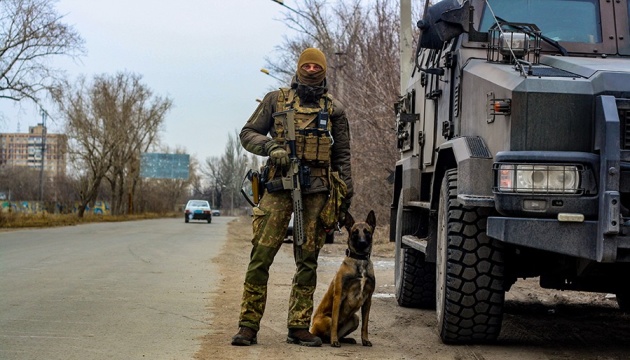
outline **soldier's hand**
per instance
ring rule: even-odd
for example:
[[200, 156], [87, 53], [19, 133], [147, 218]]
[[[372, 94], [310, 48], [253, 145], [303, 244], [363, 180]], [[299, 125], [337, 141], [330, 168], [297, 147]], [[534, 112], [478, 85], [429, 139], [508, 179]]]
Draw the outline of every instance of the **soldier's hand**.
[[273, 163], [277, 166], [284, 168], [288, 167], [290, 160], [288, 154], [286, 150], [281, 148], [276, 148], [269, 153], [269, 156], [272, 162]]
[[272, 140], [265, 145], [265, 150], [266, 150], [271, 162], [275, 165], [281, 168], [288, 168], [290, 160], [287, 151], [281, 146]]

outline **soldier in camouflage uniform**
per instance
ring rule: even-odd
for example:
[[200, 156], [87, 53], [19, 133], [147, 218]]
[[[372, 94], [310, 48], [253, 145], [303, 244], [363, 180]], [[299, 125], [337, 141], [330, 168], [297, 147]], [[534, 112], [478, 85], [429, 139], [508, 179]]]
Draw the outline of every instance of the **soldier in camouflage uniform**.
[[[351, 178], [349, 125], [342, 105], [327, 92], [326, 79], [326, 58], [320, 50], [309, 47], [300, 55], [296, 74], [289, 89], [281, 89], [268, 93], [240, 132], [240, 140], [245, 149], [254, 154], [269, 157], [267, 163], [270, 167], [270, 181], [279, 177], [282, 171], [289, 163], [288, 149], [283, 145], [282, 130], [274, 119], [274, 113], [291, 108], [295, 110], [296, 133], [299, 121], [303, 126], [325, 106], [329, 115], [328, 136], [332, 137], [327, 149], [320, 148], [318, 153], [327, 154], [325, 161], [310, 162], [310, 186], [302, 189], [305, 240], [299, 256], [295, 256], [296, 269], [289, 301], [287, 342], [307, 346], [321, 346], [321, 339], [308, 332], [313, 308], [313, 296], [317, 280], [317, 263], [319, 252], [325, 241], [326, 230], [319, 217], [329, 195], [331, 183], [329, 173], [333, 168], [348, 188], [339, 217], [341, 223], [349, 206], [353, 191]], [[239, 322], [239, 331], [232, 339], [232, 345], [248, 345], [257, 343], [257, 334], [265, 308], [269, 270], [275, 256], [283, 243], [293, 209], [290, 190], [265, 191], [258, 205], [253, 208], [253, 247], [245, 280]], [[317, 126], [310, 123], [307, 127]], [[298, 150], [298, 157], [302, 156]]]

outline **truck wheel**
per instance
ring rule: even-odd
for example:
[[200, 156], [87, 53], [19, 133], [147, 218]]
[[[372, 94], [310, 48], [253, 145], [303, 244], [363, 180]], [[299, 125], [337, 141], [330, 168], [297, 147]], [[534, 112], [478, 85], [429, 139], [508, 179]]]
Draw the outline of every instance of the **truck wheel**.
[[432, 309], [436, 307], [435, 287], [435, 268], [434, 264], [425, 262], [425, 255], [419, 251], [410, 248], [400, 249], [396, 256], [396, 298], [399, 305], [405, 307]]
[[403, 223], [403, 210], [402, 197], [401, 195], [397, 211], [395, 249], [395, 294], [397, 302], [400, 306], [409, 307], [431, 309], [435, 308], [436, 299], [435, 294], [435, 268], [434, 264], [425, 262], [425, 254], [412, 248], [402, 248]]
[[505, 295], [503, 284], [504, 271], [503, 254], [501, 243], [486, 236], [487, 218], [492, 209], [487, 208], [472, 208], [462, 206], [457, 199], [457, 170], [451, 170], [446, 173], [442, 183], [439, 206], [436, 272], [437, 272], [437, 308], [438, 332], [443, 343], [450, 344], [482, 342], [495, 340], [500, 333]]

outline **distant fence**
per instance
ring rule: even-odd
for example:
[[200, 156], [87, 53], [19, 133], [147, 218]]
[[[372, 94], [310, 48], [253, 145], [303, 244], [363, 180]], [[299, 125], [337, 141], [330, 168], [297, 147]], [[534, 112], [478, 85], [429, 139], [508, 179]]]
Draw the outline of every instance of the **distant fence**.
[[[78, 213], [79, 206], [78, 202], [69, 207], [61, 203], [56, 203], [36, 201], [14, 201], [2, 200], [0, 203], [0, 211], [7, 213], [9, 212], [27, 214], [37, 214], [46, 212], [49, 213]], [[103, 201], [96, 201], [93, 207], [87, 206], [85, 213], [93, 213], [97, 215], [110, 215], [111, 213], [109, 202]]]

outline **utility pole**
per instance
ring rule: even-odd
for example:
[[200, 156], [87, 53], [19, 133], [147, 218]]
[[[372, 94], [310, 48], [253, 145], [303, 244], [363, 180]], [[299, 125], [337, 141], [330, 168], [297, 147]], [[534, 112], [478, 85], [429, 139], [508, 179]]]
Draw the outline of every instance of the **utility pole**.
[[[400, 67], [401, 71], [400, 82], [400, 94], [402, 95], [406, 93], [407, 89], [407, 83], [411, 76], [415, 64], [412, 56], [413, 40], [413, 36], [411, 24], [411, 0], [400, 0], [400, 17], [401, 21], [400, 28], [399, 44], [400, 50]], [[426, 15], [429, 0], [425, 0], [425, 13]]]
[[42, 128], [41, 151], [40, 153], [41, 157], [41, 161], [39, 185], [40, 185], [39, 194], [39, 199], [43, 208], [44, 194], [44, 176], [45, 160], [46, 138], [47, 131], [46, 124], [46, 120], [48, 115], [46, 111], [40, 106], [40, 110], [42, 118]]

